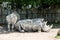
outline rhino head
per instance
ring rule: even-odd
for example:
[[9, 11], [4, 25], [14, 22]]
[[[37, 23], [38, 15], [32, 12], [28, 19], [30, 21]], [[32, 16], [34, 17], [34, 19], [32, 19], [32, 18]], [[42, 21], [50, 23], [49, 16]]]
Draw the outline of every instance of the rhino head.
[[46, 26], [42, 27], [42, 31], [45, 32], [49, 32], [50, 30], [53, 26], [53, 24], [51, 25], [44, 25]]

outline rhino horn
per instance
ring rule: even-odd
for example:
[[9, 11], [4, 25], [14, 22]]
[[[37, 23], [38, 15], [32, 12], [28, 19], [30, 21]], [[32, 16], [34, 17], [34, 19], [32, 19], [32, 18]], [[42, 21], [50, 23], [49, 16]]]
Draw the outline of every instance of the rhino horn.
[[53, 27], [53, 23], [50, 27], [51, 29]]

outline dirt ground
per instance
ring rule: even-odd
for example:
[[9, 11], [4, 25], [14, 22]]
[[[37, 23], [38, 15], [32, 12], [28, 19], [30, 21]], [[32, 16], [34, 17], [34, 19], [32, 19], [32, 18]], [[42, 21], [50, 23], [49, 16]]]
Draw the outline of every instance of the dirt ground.
[[0, 36], [0, 40], [60, 40], [60, 39], [55, 38], [56, 34], [57, 36], [57, 31], [60, 29], [53, 29], [49, 32], [38, 32], [32, 33], [34, 32], [29, 33], [25, 33], [15, 32], [6, 33], [2, 34], [1, 32]]

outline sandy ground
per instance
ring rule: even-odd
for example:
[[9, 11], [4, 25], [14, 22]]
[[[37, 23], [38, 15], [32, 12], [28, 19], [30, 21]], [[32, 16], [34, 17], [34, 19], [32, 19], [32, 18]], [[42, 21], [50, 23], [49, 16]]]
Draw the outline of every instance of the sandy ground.
[[60, 29], [53, 29], [49, 32], [41, 32], [29, 33], [25, 33], [13, 32], [8, 33], [0, 34], [0, 40], [60, 40], [60, 39], [56, 39], [55, 37], [57, 33], [57, 31]]

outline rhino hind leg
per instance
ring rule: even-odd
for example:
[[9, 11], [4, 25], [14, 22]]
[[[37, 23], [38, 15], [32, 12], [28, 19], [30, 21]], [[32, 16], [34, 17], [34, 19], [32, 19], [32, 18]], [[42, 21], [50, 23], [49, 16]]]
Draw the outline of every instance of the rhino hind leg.
[[10, 31], [10, 24], [8, 24], [8, 31]]

